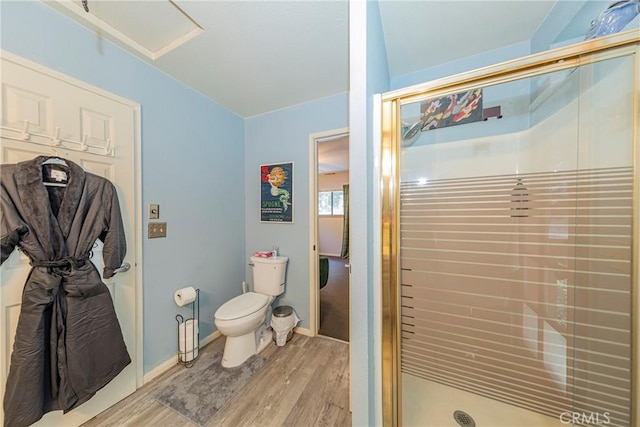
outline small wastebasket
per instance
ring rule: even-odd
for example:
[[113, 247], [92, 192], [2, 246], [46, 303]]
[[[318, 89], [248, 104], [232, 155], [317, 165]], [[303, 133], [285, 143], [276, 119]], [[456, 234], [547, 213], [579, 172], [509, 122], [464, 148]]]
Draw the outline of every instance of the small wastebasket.
[[300, 320], [297, 316], [292, 307], [284, 305], [286, 306], [280, 306], [273, 309], [271, 323], [273, 333], [273, 340], [277, 346], [284, 346], [293, 336], [293, 330], [299, 321]]

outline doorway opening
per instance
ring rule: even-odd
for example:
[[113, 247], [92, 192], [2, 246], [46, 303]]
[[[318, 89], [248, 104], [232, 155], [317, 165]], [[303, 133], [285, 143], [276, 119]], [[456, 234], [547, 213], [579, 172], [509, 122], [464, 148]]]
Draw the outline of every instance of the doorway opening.
[[311, 196], [310, 221], [313, 246], [311, 268], [311, 309], [312, 317], [311, 326], [314, 334], [349, 342], [349, 310], [350, 304], [349, 265], [349, 137], [347, 128], [311, 135], [310, 141], [313, 158], [311, 162], [310, 191]]

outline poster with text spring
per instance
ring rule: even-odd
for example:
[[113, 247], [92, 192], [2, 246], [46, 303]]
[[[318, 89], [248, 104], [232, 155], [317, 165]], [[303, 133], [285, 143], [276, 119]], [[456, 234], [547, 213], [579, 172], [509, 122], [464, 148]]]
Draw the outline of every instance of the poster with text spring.
[[261, 165], [261, 197], [260, 202], [261, 222], [270, 222], [293, 223], [293, 162], [285, 163], [265, 165]]

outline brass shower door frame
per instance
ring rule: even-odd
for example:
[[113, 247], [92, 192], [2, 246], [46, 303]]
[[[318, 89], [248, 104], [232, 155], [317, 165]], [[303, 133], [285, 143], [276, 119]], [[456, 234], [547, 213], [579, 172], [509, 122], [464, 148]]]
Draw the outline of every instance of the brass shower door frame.
[[[400, 176], [401, 106], [448, 94], [462, 92], [481, 87], [503, 83], [570, 68], [619, 56], [636, 55], [633, 63], [635, 80], [630, 84], [634, 98], [632, 115], [637, 118], [633, 125], [633, 172], [634, 176], [633, 199], [632, 262], [632, 402], [637, 402], [640, 397], [640, 346], [638, 342], [640, 327], [640, 309], [638, 281], [638, 255], [640, 251], [640, 231], [636, 225], [638, 220], [640, 195], [638, 170], [640, 151], [637, 147], [640, 142], [638, 119], [640, 115], [640, 34], [636, 29], [559, 48], [444, 78], [388, 92], [382, 95], [380, 196], [381, 204], [381, 296], [382, 412], [383, 426], [402, 426], [401, 397], [399, 274], [400, 264], [400, 213], [399, 190]], [[632, 425], [640, 425], [640, 406], [635, 404], [632, 410]]]

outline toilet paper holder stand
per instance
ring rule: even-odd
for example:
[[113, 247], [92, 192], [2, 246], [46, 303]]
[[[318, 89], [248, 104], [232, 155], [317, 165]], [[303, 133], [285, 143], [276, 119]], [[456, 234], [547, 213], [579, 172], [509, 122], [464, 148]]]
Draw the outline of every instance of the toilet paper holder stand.
[[[175, 316], [178, 326], [178, 347], [178, 364], [181, 364], [188, 368], [192, 366], [200, 356], [199, 345], [199, 289], [196, 289], [196, 295], [195, 300], [191, 303], [192, 317], [185, 320], [183, 316], [179, 314]], [[187, 346], [187, 331], [188, 333], [186, 322], [192, 319], [192, 326], [191, 328], [193, 348], [189, 349]], [[184, 339], [185, 341], [183, 350], [181, 349], [180, 336], [180, 329], [182, 324], [184, 324]]]

